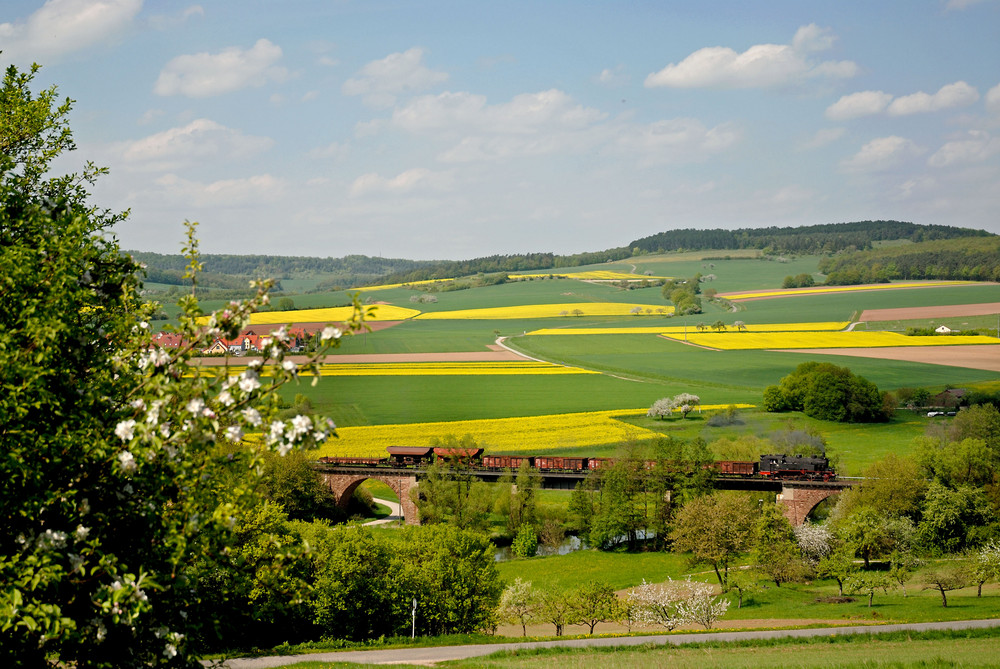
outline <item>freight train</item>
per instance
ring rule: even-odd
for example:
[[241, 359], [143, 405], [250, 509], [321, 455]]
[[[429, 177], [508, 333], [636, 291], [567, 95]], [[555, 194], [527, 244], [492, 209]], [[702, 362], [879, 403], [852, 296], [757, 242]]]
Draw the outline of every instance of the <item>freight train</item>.
[[[320, 463], [340, 466], [363, 467], [420, 468], [437, 461], [453, 464], [459, 463], [483, 471], [517, 470], [526, 462], [529, 467], [544, 472], [581, 472], [604, 469], [614, 464], [614, 458], [513, 455], [485, 455], [482, 448], [446, 448], [389, 446], [387, 450], [388, 456], [383, 458], [327, 457], [318, 458]], [[827, 457], [777, 454], [761, 455], [759, 461], [718, 461], [709, 466], [721, 477], [736, 478], [762, 478], [786, 480], [816, 480], [829, 481], [837, 476]], [[646, 469], [656, 468], [656, 461], [644, 461]]]

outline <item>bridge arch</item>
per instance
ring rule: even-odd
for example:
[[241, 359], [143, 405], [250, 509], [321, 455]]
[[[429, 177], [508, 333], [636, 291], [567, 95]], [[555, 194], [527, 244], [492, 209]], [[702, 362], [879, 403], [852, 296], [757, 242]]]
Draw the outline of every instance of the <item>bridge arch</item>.
[[805, 483], [797, 483], [783, 482], [781, 491], [777, 496], [777, 501], [786, 517], [792, 525], [796, 527], [802, 525], [811, 512], [824, 500], [841, 492], [842, 488]]
[[394, 491], [398, 498], [403, 512], [404, 523], [412, 525], [419, 524], [419, 515], [414, 501], [417, 484], [416, 476], [397, 475], [363, 472], [347, 474], [319, 472], [324, 482], [333, 492], [340, 507], [346, 508], [353, 493], [362, 482], [369, 479], [376, 480], [386, 484]]

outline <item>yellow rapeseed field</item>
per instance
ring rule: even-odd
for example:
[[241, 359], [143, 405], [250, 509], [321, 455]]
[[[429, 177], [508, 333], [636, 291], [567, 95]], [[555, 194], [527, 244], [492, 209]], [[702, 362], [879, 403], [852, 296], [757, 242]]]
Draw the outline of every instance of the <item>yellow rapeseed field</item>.
[[552, 275], [569, 278], [569, 279], [599, 281], [634, 281], [667, 279], [671, 277], [652, 276], [633, 274], [622, 272], [603, 270], [591, 270], [593, 271], [573, 272], [559, 272], [555, 271], [550, 274], [538, 273], [523, 274], [511, 275], [511, 278], [543, 278]]
[[[733, 332], [721, 333], [688, 333], [686, 342], [702, 346], [726, 350], [771, 349], [863, 348], [917, 346], [938, 346], [980, 344], [997, 344], [996, 338], [981, 336], [907, 336], [900, 333], [886, 332], [853, 331], [849, 332], [798, 332], [776, 333]], [[669, 334], [669, 338], [682, 341], [683, 335]]]
[[434, 362], [422, 363], [338, 363], [324, 365], [321, 369], [321, 376], [434, 376], [457, 375], [547, 375], [570, 374], [598, 374], [599, 372], [545, 362], [525, 361], [511, 361], [509, 362]]
[[[686, 326], [646, 326], [630, 328], [620, 327], [596, 328], [547, 328], [531, 331], [528, 335], [583, 335], [606, 334], [662, 334], [667, 335], [699, 332], [696, 326], [690, 324]], [[814, 332], [842, 330], [848, 326], [850, 322], [816, 322], [812, 323], [764, 324], [746, 324], [746, 332]], [[736, 332], [735, 328], [729, 324], [726, 332]]]
[[[251, 315], [251, 325], [264, 324], [303, 323], [335, 323], [348, 321], [353, 316], [353, 307], [335, 307], [334, 308], [306, 309], [287, 311], [279, 311], [259, 312]], [[416, 316], [422, 312], [417, 310], [391, 305], [374, 305], [366, 309], [372, 309], [371, 315], [365, 317], [367, 321], [388, 321], [405, 320]]]
[[644, 315], [648, 309], [650, 313], [662, 315], [673, 311], [673, 307], [661, 305], [614, 303], [602, 302], [584, 302], [580, 303], [568, 303], [544, 304], [432, 312], [420, 314], [416, 319], [459, 320], [470, 319], [493, 320], [547, 318], [585, 316], [619, 316], [630, 315], [633, 309], [641, 309]]
[[773, 290], [754, 292], [728, 294], [724, 296], [731, 300], [735, 300], [798, 295], [879, 290], [906, 288], [931, 287], [968, 284], [975, 282], [963, 281], [927, 281], [925, 282], [904, 282], [870, 285], [840, 286], [822, 286], [807, 288]]
[[[658, 433], [622, 422], [616, 417], [645, 415], [646, 408], [632, 410], [599, 411], [525, 417], [337, 428], [339, 438], [329, 440], [319, 451], [318, 456], [367, 457], [384, 457], [386, 447], [394, 445], [428, 446], [433, 438], [470, 435], [490, 453], [529, 453], [558, 448], [573, 449], [612, 444], [634, 439], [642, 440], [657, 437]], [[727, 407], [720, 405], [705, 405], [701, 410], [717, 410]], [[737, 408], [746, 408], [752, 405], [740, 404]]]

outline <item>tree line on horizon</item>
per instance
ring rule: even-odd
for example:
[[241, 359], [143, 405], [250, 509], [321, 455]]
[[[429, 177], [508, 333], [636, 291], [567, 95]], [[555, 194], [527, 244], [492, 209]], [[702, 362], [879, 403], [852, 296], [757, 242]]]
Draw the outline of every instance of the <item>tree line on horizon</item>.
[[757, 249], [780, 253], [813, 254], [828, 254], [851, 250], [863, 250], [872, 248], [874, 243], [899, 240], [922, 242], [967, 237], [979, 237], [994, 236], [986, 231], [940, 225], [927, 225], [891, 220], [876, 220], [804, 226], [725, 229], [682, 229], [666, 231], [632, 241], [629, 246], [634, 252], [657, 253], [685, 250], [724, 250]]

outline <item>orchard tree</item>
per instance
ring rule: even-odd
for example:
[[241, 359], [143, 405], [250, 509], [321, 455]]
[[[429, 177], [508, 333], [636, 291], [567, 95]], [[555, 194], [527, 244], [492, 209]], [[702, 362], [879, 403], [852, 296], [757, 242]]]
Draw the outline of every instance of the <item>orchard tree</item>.
[[506, 586], [501, 596], [498, 611], [501, 621], [522, 626], [522, 635], [526, 636], [526, 626], [536, 621], [541, 603], [538, 592], [532, 585], [530, 581], [524, 581], [519, 577]]
[[605, 582], [591, 581], [579, 587], [573, 594], [576, 601], [578, 616], [580, 623], [589, 627], [589, 634], [593, 635], [595, 626], [601, 622], [612, 622], [619, 619], [621, 614], [621, 606], [614, 589], [611, 585]]
[[[287, 357], [290, 340], [284, 328], [275, 332], [263, 358], [238, 369], [196, 367], [191, 359], [217, 337], [236, 337], [254, 310], [267, 304], [270, 282], [254, 282], [255, 297], [206, 316], [192, 293], [181, 298], [177, 330], [185, 344], [169, 351], [152, 344], [148, 323], [159, 308], [140, 299], [139, 266], [121, 251], [109, 228], [127, 216], [93, 207], [87, 190], [104, 171], [88, 163], [80, 173], [49, 177], [51, 161], [75, 148], [67, 119], [72, 101], [58, 102], [55, 87], [36, 94], [30, 89], [37, 65], [27, 72], [8, 67], [0, 94], [0, 266], [4, 267], [0, 304], [0, 439], [4, 456], [0, 462], [0, 654], [30, 666], [195, 666], [195, 644], [217, 621], [194, 614], [205, 595], [195, 565], [230, 565], [227, 548], [245, 510], [254, 508], [262, 454], [315, 447], [333, 434], [333, 424], [314, 416], [275, 421], [277, 388], [298, 379], [300, 366]], [[242, 483], [222, 498], [209, 483], [218, 475], [217, 443], [241, 441], [245, 431], [264, 431], [264, 437], [246, 444], [249, 454]], [[189, 261], [187, 276], [194, 287], [201, 266], [192, 224], [185, 252]], [[323, 345], [310, 363], [318, 375], [318, 359], [343, 333], [332, 326], [323, 330]]]
[[674, 551], [692, 553], [693, 559], [712, 566], [724, 591], [728, 586], [728, 572], [730, 564], [740, 555], [748, 551], [753, 547], [755, 535], [755, 522], [758, 515], [758, 506], [747, 495], [728, 491], [715, 493], [693, 499], [684, 505], [676, 515], [671, 536]]

